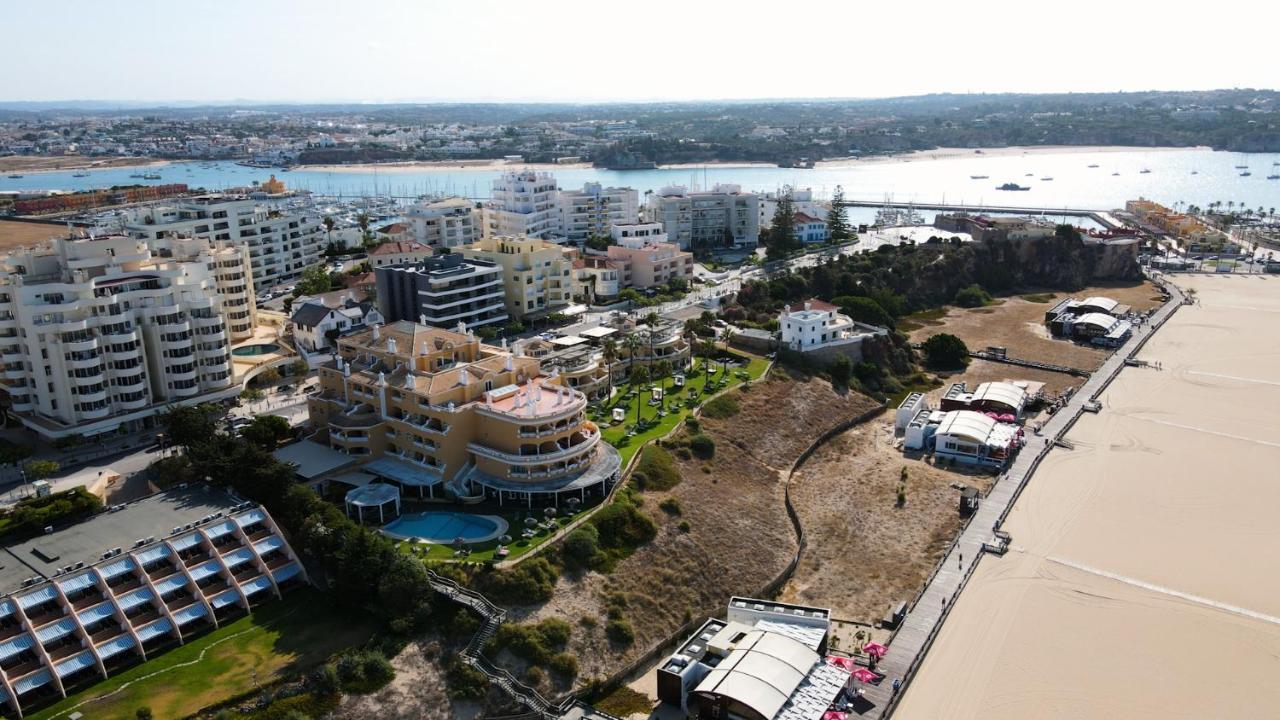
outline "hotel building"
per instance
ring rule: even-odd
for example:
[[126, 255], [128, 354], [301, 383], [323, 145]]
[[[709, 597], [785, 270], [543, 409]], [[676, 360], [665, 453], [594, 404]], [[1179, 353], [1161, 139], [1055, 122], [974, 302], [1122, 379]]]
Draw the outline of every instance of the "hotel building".
[[500, 235], [485, 238], [475, 244], [457, 249], [456, 253], [471, 260], [493, 263], [502, 268], [508, 315], [517, 319], [546, 312], [553, 312], [572, 303], [574, 279], [572, 258], [563, 247], [549, 241], [521, 235], [517, 236]]
[[503, 268], [495, 263], [483, 260], [469, 260], [456, 252], [425, 259], [418, 263], [376, 268], [375, 273], [378, 300], [382, 316], [389, 321], [408, 320], [438, 327], [454, 327], [460, 322], [469, 328], [489, 324], [505, 323], [509, 318], [506, 307], [506, 295]]
[[154, 249], [140, 239], [116, 236], [57, 239], [47, 248], [11, 254], [0, 261], [0, 355], [4, 363], [3, 386], [13, 409], [25, 426], [49, 439], [77, 434], [94, 435], [124, 427], [131, 430], [150, 425], [152, 417], [174, 403], [189, 404], [233, 396], [239, 388], [233, 377], [229, 348], [234, 340], [253, 337], [255, 310], [246, 249], [191, 238], [166, 240], [164, 249]]
[[524, 170], [505, 173], [493, 181], [490, 200], [484, 204], [484, 237], [521, 235], [544, 239], [563, 238], [557, 181], [550, 173]]
[[566, 386], [560, 372], [543, 373], [540, 360], [483, 343], [473, 333], [445, 330], [402, 321], [353, 333], [338, 339], [338, 358], [318, 368], [321, 392], [308, 400], [313, 439], [345, 454], [370, 458], [359, 471], [375, 475], [420, 497], [451, 497], [476, 502], [486, 497], [532, 504], [535, 497], [557, 502], [561, 494], [584, 496], [589, 491], [605, 492], [618, 478], [621, 460], [616, 450], [601, 438], [599, 428], [585, 417], [587, 396]]
[[101, 513], [66, 529], [3, 548], [0, 587], [7, 595], [0, 597], [0, 704], [9, 716], [20, 717], [198, 637], [203, 632], [226, 625], [294, 586], [304, 585], [308, 579], [301, 563], [267, 510], [207, 486], [181, 486]]
[[637, 220], [639, 211], [639, 195], [637, 190], [630, 188], [603, 187], [600, 183], [587, 182], [581, 190], [558, 192], [561, 232], [569, 242], [581, 245], [590, 237], [609, 237], [611, 225], [633, 223]]
[[177, 200], [158, 205], [133, 207], [125, 210], [120, 222], [128, 235], [152, 243], [175, 237], [194, 237], [247, 248], [255, 287], [264, 289], [299, 278], [306, 267], [320, 263], [327, 242], [320, 216], [304, 198], [257, 199], [239, 195], [209, 195]]
[[739, 185], [732, 184], [717, 184], [712, 190], [691, 192], [684, 186], [667, 186], [648, 196], [646, 201], [645, 220], [662, 224], [669, 239], [683, 250], [690, 250], [728, 246], [754, 246], [758, 243], [760, 224], [760, 199], [758, 195], [742, 191]]

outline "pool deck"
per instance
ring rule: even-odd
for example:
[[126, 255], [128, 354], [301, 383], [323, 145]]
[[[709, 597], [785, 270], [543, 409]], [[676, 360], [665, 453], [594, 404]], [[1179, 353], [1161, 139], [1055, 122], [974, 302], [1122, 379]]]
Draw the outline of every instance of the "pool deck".
[[[405, 518], [413, 518], [431, 515], [448, 515], [487, 520], [495, 525], [495, 530], [488, 535], [478, 538], [465, 538], [466, 544], [476, 544], [490, 541], [506, 534], [509, 528], [508, 522], [503, 517], [492, 515], [476, 515], [463, 512], [441, 511], [426, 511], [419, 513], [409, 513], [403, 514], [389, 525], [394, 524]], [[404, 540], [424, 540], [428, 542], [443, 545], [451, 544], [457, 536], [445, 538], [435, 538], [412, 534], [404, 534], [388, 530], [385, 525], [379, 532], [390, 538]]]

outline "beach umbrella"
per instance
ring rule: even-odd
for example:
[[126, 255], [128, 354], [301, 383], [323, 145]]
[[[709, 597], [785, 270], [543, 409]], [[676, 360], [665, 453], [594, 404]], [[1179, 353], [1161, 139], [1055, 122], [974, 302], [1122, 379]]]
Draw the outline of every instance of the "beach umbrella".
[[536, 526], [538, 522], [536, 518], [531, 516], [524, 519], [524, 524], [528, 527], [532, 527]]
[[457, 536], [453, 541], [454, 547], [460, 549], [465, 545], [465, 539], [461, 536]]
[[847, 716], [847, 713], [835, 711], [827, 711], [822, 715], [822, 720], [846, 720]]
[[549, 518], [556, 516], [556, 507], [548, 507], [544, 509], [544, 515]]
[[566, 504], [567, 504], [573, 508], [575, 508], [579, 506], [581, 502], [580, 498], [576, 497], [571, 497], [566, 500]]
[[508, 535], [505, 534], [499, 537], [499, 543], [504, 545], [512, 542], [512, 538]]
[[874, 642], [870, 642], [863, 646], [863, 651], [869, 655], [878, 659], [882, 658], [888, 651], [888, 647], [882, 644]]
[[879, 679], [878, 675], [870, 670], [865, 668], [859, 668], [852, 673], [853, 678], [863, 683], [870, 683]]
[[856, 667], [854, 662], [851, 658], [840, 656], [828, 656], [826, 659], [827, 663], [833, 665], [852, 671]]

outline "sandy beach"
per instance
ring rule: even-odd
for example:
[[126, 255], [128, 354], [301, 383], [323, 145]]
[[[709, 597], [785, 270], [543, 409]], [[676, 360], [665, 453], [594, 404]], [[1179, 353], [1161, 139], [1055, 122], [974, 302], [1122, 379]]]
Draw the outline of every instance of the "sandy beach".
[[525, 169], [544, 171], [552, 171], [570, 169], [588, 169], [592, 167], [589, 163], [523, 163], [494, 159], [489, 160], [413, 161], [385, 163], [359, 163], [332, 165], [299, 165], [293, 169], [317, 172], [346, 173], [365, 173], [374, 171], [392, 173], [408, 173], [426, 170], [479, 171], [498, 173], [506, 170]]
[[61, 172], [71, 170], [83, 170], [87, 171], [125, 167], [155, 167], [167, 165], [171, 161], [137, 157], [97, 157], [75, 156], [14, 156], [0, 157], [0, 173], [24, 173]]
[[956, 605], [897, 712], [899, 718], [1062, 718], [1279, 717], [1280, 711], [1280, 537], [1273, 510], [1280, 502], [1280, 365], [1280, 278], [1259, 276], [1177, 277], [1180, 286], [1196, 290], [1202, 304], [1183, 308], [1145, 347], [1139, 358], [1162, 363], [1163, 369], [1126, 368], [1102, 397], [1103, 413], [1085, 414], [1068, 435], [1075, 448], [1052, 451], [1004, 524], [1014, 539], [1008, 556], [986, 556]]
[[879, 163], [991, 158], [1046, 155], [1142, 152], [1175, 152], [1212, 149], [1207, 147], [1162, 147], [1046, 145], [1042, 146], [1017, 146], [1001, 148], [940, 148], [885, 155], [862, 157], [837, 158], [816, 162], [816, 168], [838, 168]]

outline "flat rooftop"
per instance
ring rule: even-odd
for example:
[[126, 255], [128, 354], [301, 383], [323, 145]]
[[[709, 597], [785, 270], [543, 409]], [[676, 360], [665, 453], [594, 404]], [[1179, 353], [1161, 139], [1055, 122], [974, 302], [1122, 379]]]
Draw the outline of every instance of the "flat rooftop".
[[174, 488], [128, 504], [121, 511], [100, 513], [83, 522], [3, 548], [0, 558], [0, 593], [7, 594], [20, 589], [23, 581], [38, 574], [51, 579], [57, 568], [81, 562], [88, 566], [101, 561], [103, 552], [116, 547], [130, 549], [138, 539], [149, 537], [166, 538], [175, 526], [191, 523], [218, 511], [228, 511], [240, 502], [224, 490], [202, 485], [190, 485], [185, 488]]

